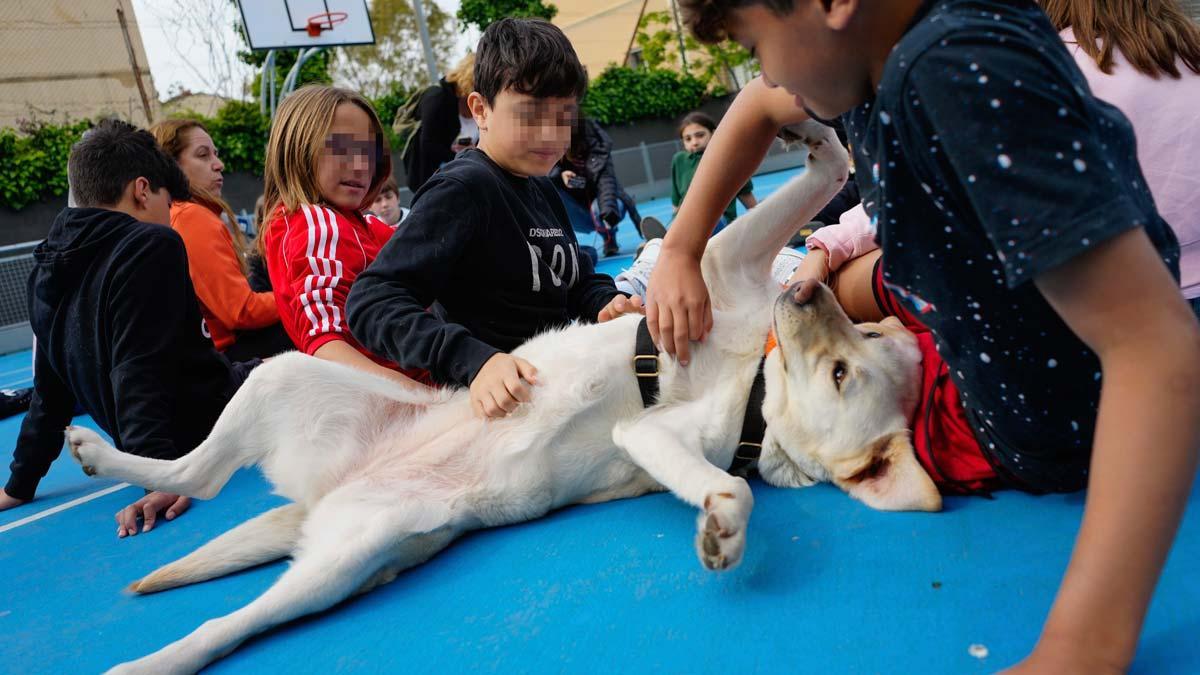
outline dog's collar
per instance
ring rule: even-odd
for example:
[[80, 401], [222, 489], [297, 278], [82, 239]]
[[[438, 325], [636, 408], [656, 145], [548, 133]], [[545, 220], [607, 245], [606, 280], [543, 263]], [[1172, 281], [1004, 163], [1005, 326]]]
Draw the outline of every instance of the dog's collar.
[[[743, 420], [740, 437], [729, 472], [734, 473], [744, 472], [753, 466], [760, 457], [767, 424], [761, 413], [766, 391], [764, 369], [766, 354], [776, 347], [775, 333], [771, 331], [768, 335], [763, 358], [759, 363], [757, 373], [752, 385]], [[650, 335], [647, 321], [644, 317], [638, 325], [633, 361], [634, 371], [644, 407], [649, 408], [655, 404], [659, 393], [659, 352]]]

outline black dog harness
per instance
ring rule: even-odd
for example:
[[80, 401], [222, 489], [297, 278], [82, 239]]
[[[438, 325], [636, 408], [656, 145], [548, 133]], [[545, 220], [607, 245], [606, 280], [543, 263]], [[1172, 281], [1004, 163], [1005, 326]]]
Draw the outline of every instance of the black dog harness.
[[[740, 438], [732, 463], [727, 472], [733, 474], [745, 473], [760, 457], [767, 424], [761, 413], [765, 395], [764, 357], [759, 364], [744, 414]], [[647, 320], [643, 317], [637, 329], [633, 364], [644, 408], [649, 408], [655, 404], [659, 393], [659, 352], [650, 335]]]

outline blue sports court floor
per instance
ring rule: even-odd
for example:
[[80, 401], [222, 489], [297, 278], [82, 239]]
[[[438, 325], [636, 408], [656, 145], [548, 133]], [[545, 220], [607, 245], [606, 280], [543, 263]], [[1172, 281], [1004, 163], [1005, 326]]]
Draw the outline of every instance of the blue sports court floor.
[[[384, 587], [324, 614], [269, 632], [213, 666], [209, 672], [314, 673], [600, 672], [739, 673], [984, 673], [1010, 665], [1032, 649], [1070, 552], [1083, 504], [1083, 494], [1035, 497], [1008, 491], [994, 498], [947, 498], [942, 514], [888, 514], [873, 512], [829, 485], [787, 491], [757, 483], [745, 562], [733, 573], [715, 574], [702, 569], [692, 549], [695, 513], [669, 495], [566, 509], [540, 521], [471, 534], [431, 561]], [[121, 591], [129, 582], [182, 555], [252, 515], [278, 504], [256, 471], [240, 471], [220, 496], [152, 532], [118, 541], [112, 514], [141, 495], [142, 490], [87, 478], [66, 455], [52, 467], [34, 502], [0, 515], [0, 670], [13, 673], [92, 673], [145, 654], [185, 635], [204, 621], [241, 607], [271, 584], [287, 563], [280, 562], [226, 578], [146, 597], [130, 597]], [[1149, 613], [1134, 673], [1200, 673], [1200, 520], [1198, 487]], [[0, 357], [0, 387], [29, 383], [29, 354]], [[0, 420], [0, 436], [12, 447], [22, 418]], [[756, 178], [760, 198], [785, 179], [785, 175]], [[651, 202], [644, 213], [666, 219], [670, 204]], [[627, 226], [621, 241], [631, 252], [637, 235]], [[629, 257], [604, 262], [610, 273], [628, 263]], [[967, 652], [971, 644], [987, 647], [982, 659]]]

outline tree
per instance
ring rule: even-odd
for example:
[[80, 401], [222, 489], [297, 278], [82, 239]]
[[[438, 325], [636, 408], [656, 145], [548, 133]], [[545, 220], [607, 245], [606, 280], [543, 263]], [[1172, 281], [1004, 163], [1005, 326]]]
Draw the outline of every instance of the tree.
[[[640, 50], [643, 66], [652, 70], [667, 67], [674, 68], [696, 77], [714, 94], [720, 95], [726, 92], [726, 87], [740, 88], [741, 84], [733, 69], [743, 65], [749, 65], [752, 72], [757, 72], [757, 64], [747, 50], [733, 41], [703, 45], [690, 35], [684, 35], [683, 43], [689, 57], [686, 69], [679, 54], [679, 35], [670, 14], [665, 11], [645, 13], [640, 23], [634, 39]], [[694, 57], [698, 54], [703, 56], [698, 59]]]
[[[410, 90], [428, 84], [428, 75], [415, 16], [409, 0], [372, 0], [369, 10], [376, 39], [375, 45], [340, 48], [334, 67], [335, 78], [371, 98], [376, 98], [398, 89]], [[426, 18], [435, 59], [445, 68], [455, 42], [453, 18], [439, 8], [436, 3], [424, 0]]]
[[200, 80], [207, 92], [227, 98], [240, 98], [246, 94], [252, 71], [237, 57], [235, 40], [222, 26], [234, 23], [240, 24], [240, 15], [235, 4], [225, 0], [166, 0], [148, 5], [151, 15], [160, 22], [169, 34], [187, 37], [170, 41], [172, 49], [192, 74]]
[[541, 18], [549, 21], [558, 13], [557, 7], [539, 0], [462, 0], [457, 15], [463, 30], [468, 26], [474, 26], [481, 31], [496, 20], [507, 17], [534, 18]]

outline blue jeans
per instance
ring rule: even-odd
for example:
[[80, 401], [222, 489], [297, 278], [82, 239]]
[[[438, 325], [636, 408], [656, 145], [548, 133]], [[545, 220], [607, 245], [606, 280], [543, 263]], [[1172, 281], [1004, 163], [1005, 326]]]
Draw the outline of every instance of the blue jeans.
[[[607, 246], [611, 241], [615, 245], [617, 225], [610, 226], [599, 218], [594, 203], [591, 210], [581, 205], [561, 188], [556, 185], [568, 216], [572, 228], [576, 233], [589, 235], [598, 232]], [[626, 210], [624, 205], [618, 200], [618, 211], [622, 219], [626, 214]]]

